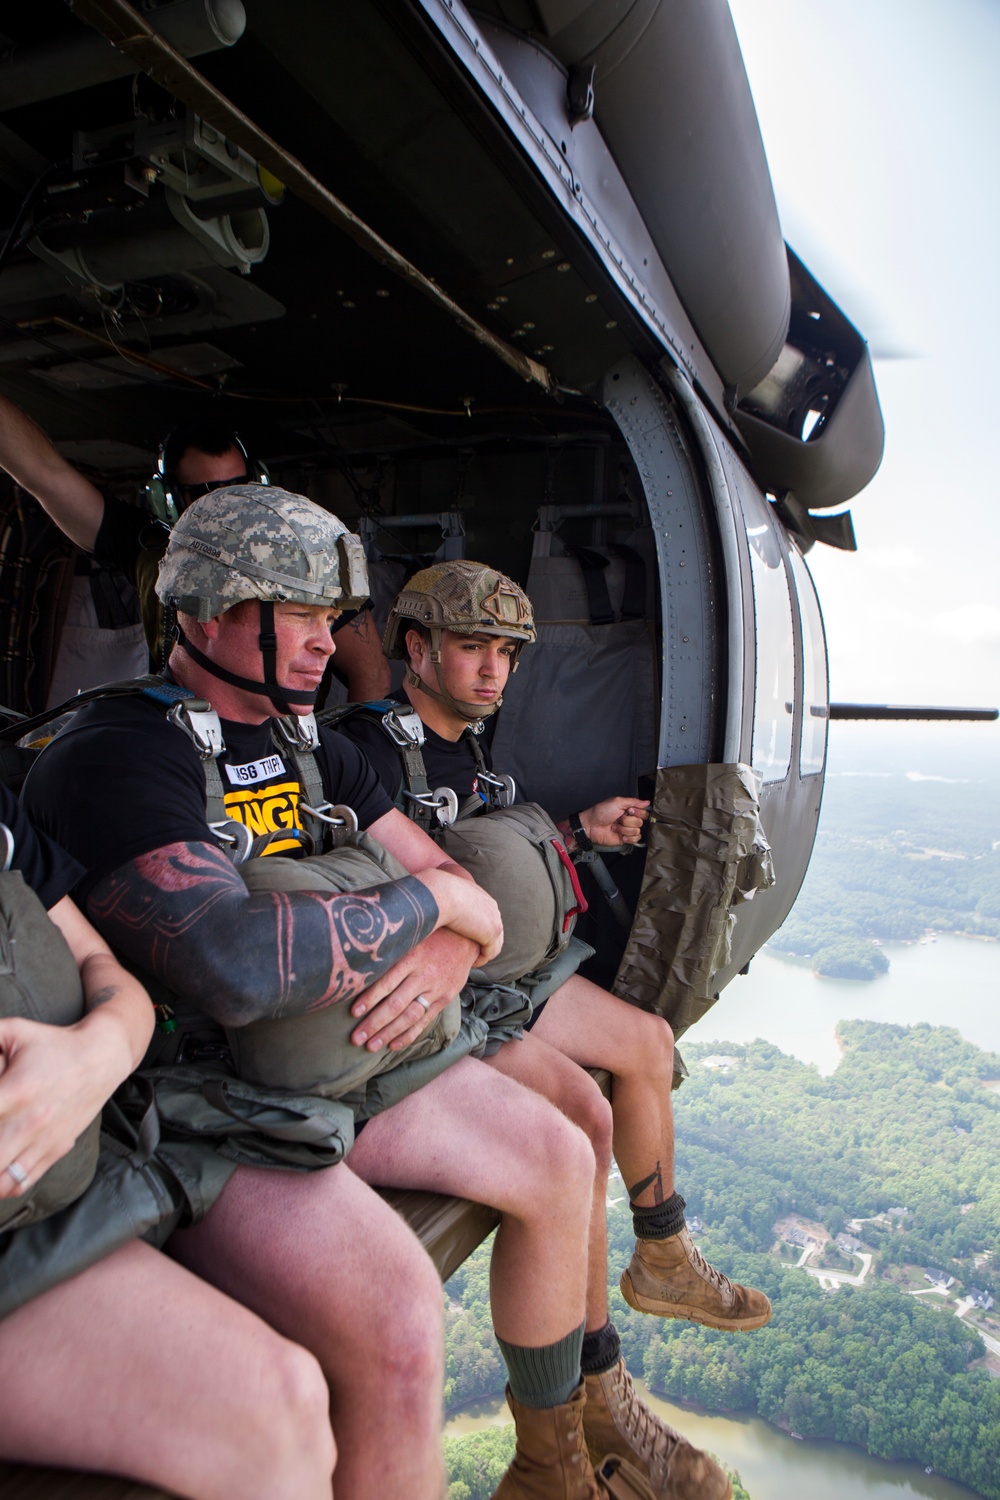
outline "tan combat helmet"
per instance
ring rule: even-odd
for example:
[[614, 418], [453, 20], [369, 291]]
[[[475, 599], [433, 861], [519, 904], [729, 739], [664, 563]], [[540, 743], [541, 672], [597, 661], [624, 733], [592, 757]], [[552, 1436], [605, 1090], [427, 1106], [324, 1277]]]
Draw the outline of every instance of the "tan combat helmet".
[[384, 653], [391, 659], [406, 660], [405, 631], [415, 623], [426, 630], [430, 639], [430, 658], [435, 668], [439, 689], [436, 693], [408, 667], [407, 678], [410, 684], [446, 704], [469, 722], [483, 719], [501, 706], [502, 695], [489, 707], [456, 700], [444, 690], [440, 672], [442, 630], [465, 634], [484, 634], [515, 639], [517, 645], [512, 670], [516, 670], [518, 654], [522, 645], [536, 640], [531, 602], [523, 590], [507, 576], [488, 566], [466, 559], [437, 563], [415, 574], [392, 604], [383, 641]]
[[277, 679], [274, 603], [289, 602], [343, 609], [358, 607], [368, 595], [368, 578], [362, 543], [338, 518], [302, 496], [271, 485], [245, 483], [214, 490], [187, 507], [173, 527], [167, 551], [160, 566], [156, 592], [163, 603], [203, 623], [245, 601], [260, 601], [260, 647], [263, 663], [263, 680], [244, 679], [216, 664], [178, 631], [178, 641], [197, 664], [221, 680], [269, 698], [281, 715], [290, 714], [292, 705], [311, 706], [317, 694], [282, 688]]

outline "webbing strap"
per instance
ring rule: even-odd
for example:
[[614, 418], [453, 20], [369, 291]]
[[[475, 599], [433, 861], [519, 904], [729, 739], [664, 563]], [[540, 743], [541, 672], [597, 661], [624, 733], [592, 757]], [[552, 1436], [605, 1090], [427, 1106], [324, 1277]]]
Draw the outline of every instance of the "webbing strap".
[[228, 817], [224, 802], [224, 789], [218, 765], [215, 757], [202, 761], [205, 776], [206, 792], [206, 820], [211, 825], [226, 821]]
[[595, 848], [585, 852], [581, 851], [575, 858], [576, 865], [584, 865], [588, 867], [606, 902], [618, 923], [627, 935], [631, 931], [632, 917], [626, 902], [606, 865]]
[[293, 771], [300, 786], [300, 803], [299, 814], [305, 831], [312, 840], [314, 849], [319, 852], [325, 849], [327, 826], [319, 819], [314, 817], [302, 807], [303, 802], [313, 808], [320, 808], [328, 802], [323, 785], [320, 771], [314, 751], [307, 750], [300, 753], [292, 748], [287, 739], [281, 736], [277, 726], [272, 726], [272, 741], [277, 749], [291, 762]]
[[621, 608], [619, 617], [621, 621], [637, 620], [645, 618], [646, 583], [646, 561], [636, 549], [624, 544], [613, 544], [610, 550], [624, 560], [626, 566]]
[[597, 550], [581, 546], [566, 547], [566, 554], [579, 562], [586, 591], [591, 624], [595, 626], [615, 623], [615, 614], [604, 574], [609, 565], [609, 559]]

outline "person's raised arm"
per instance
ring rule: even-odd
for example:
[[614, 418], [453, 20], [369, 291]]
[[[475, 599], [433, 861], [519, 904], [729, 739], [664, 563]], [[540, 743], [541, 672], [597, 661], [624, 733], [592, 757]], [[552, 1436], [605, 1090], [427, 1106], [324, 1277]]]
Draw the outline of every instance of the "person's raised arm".
[[389, 664], [383, 653], [381, 639], [370, 608], [362, 608], [334, 635], [335, 651], [333, 662], [334, 672], [344, 681], [348, 689], [349, 701], [363, 702], [385, 698], [391, 689], [391, 678]]
[[100, 491], [83, 475], [62, 457], [44, 432], [8, 398], [0, 394], [0, 466], [8, 472], [22, 488], [35, 497], [58, 527], [78, 546], [90, 552], [93, 548], [104, 514], [104, 499]]
[[97, 883], [87, 907], [104, 934], [127, 956], [222, 1024], [238, 1026], [260, 1018], [296, 1015], [357, 997], [439, 927], [452, 927], [485, 952], [495, 951], [503, 937], [498, 914], [471, 895], [466, 883], [437, 870], [342, 895], [308, 891], [251, 893], [220, 850], [204, 843], [177, 843], [139, 857]]
[[144, 988], [121, 967], [104, 942], [68, 896], [61, 899], [48, 914], [63, 935], [80, 970], [87, 1012], [79, 1022], [64, 1028], [11, 1017], [0, 1020], [0, 1167], [16, 1161], [25, 1179], [19, 1183], [6, 1171], [0, 1172], [0, 1197], [14, 1196], [30, 1187], [58, 1160], [67, 1153], [119, 1085], [141, 1061], [153, 1029], [153, 1010]]

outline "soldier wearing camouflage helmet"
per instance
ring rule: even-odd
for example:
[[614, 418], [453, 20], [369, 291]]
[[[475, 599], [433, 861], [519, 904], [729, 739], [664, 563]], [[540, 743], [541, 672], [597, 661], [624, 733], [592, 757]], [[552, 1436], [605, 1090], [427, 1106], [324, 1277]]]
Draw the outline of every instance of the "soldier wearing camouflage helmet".
[[[353, 543], [339, 522], [300, 497], [239, 486], [204, 496], [181, 517], [160, 580], [162, 594], [176, 603], [183, 635], [172, 652], [167, 681], [85, 706], [33, 766], [28, 801], [52, 836], [87, 859], [87, 905], [108, 938], [173, 996], [175, 1034], [197, 1040], [206, 1025], [234, 1033], [329, 1015], [354, 1049], [404, 1060], [466, 985], [471, 968], [496, 957], [503, 934], [496, 904], [392, 804], [359, 748], [322, 724], [307, 752], [285, 732], [308, 727], [308, 703], [335, 646], [330, 634], [341, 604], [365, 587], [352, 572]], [[513, 1395], [545, 1430], [531, 1457], [547, 1471], [545, 1486], [515, 1493], [597, 1500], [598, 1490], [583, 1436], [579, 1351], [585, 1314], [588, 1237], [596, 1161], [585, 1136], [541, 1096], [447, 1046], [448, 1069], [366, 1120], [349, 1160], [312, 1171], [268, 1170], [271, 1163], [330, 1135], [317, 1101], [297, 1096], [290, 1106], [300, 1123], [255, 1133], [248, 1165], [245, 1112], [258, 1085], [240, 1076], [239, 1108], [218, 1107], [231, 1177], [218, 1204], [199, 1202], [204, 1215], [176, 1251], [317, 1356], [330, 1387], [339, 1493], [434, 1500], [444, 1489], [439, 1429], [442, 1394], [441, 1283], [415, 1237], [366, 1183], [443, 1192], [493, 1205], [504, 1218], [492, 1278], [492, 1308]], [[346, 894], [300, 883], [304, 803], [318, 816], [336, 804], [352, 807], [360, 830], [408, 872]], [[295, 881], [253, 890], [220, 846], [235, 821], [253, 834], [257, 866], [284, 866]], [[223, 819], [208, 813], [209, 769], [216, 771]], [[280, 1087], [263, 1093], [267, 1121], [280, 1106]], [[215, 1145], [185, 1140], [186, 1159]], [[318, 773], [318, 795], [306, 797], [311, 772]], [[284, 700], [297, 710], [290, 724], [278, 706]], [[315, 859], [337, 861], [339, 848]]]
[[[415, 574], [392, 604], [382, 647], [388, 658], [407, 660], [407, 683], [447, 706], [471, 723], [493, 714], [502, 704], [502, 692], [488, 700], [471, 701], [457, 698], [446, 688], [442, 673], [442, 651], [443, 631], [459, 635], [504, 638], [513, 643], [511, 670], [516, 670], [517, 656], [523, 644], [533, 642], [536, 636], [531, 603], [524, 591], [509, 577], [488, 566], [467, 559], [436, 564]], [[407, 631], [414, 629], [429, 641], [429, 656], [437, 681], [437, 690], [414, 672], [407, 646]]]
[[213, 491], [188, 508], [175, 525], [158, 576], [157, 594], [165, 606], [202, 624], [251, 599], [259, 601], [262, 677], [254, 680], [232, 673], [200, 651], [178, 625], [178, 641], [191, 658], [212, 675], [238, 688], [265, 693], [281, 714], [313, 706], [319, 684], [310, 692], [280, 686], [276, 676], [275, 603], [298, 603], [314, 608], [353, 609], [368, 597], [367, 571], [361, 542], [338, 519], [304, 498], [274, 486], [246, 484]]

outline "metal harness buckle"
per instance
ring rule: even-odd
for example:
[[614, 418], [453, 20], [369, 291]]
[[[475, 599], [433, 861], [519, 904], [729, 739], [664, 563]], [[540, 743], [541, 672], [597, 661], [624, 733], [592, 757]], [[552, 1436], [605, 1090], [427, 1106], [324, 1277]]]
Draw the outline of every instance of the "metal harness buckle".
[[326, 824], [334, 828], [343, 829], [350, 833], [358, 831], [359, 825], [355, 811], [347, 805], [324, 802], [318, 807], [313, 807], [303, 801], [299, 801], [300, 810]]
[[168, 711], [167, 720], [182, 731], [192, 742], [200, 758], [205, 761], [217, 758], [225, 749], [219, 716], [207, 700], [188, 698], [175, 703]]
[[516, 800], [516, 786], [513, 778], [507, 774], [498, 775], [484, 770], [477, 770], [477, 783], [480, 787], [484, 785], [492, 791], [495, 795], [490, 798], [499, 808], [507, 808], [513, 806]]
[[273, 727], [293, 752], [310, 753], [316, 750], [320, 743], [318, 726], [314, 712], [304, 715], [277, 716], [273, 721]]
[[458, 818], [458, 796], [451, 787], [441, 787], [430, 793], [416, 793], [404, 790], [403, 797], [435, 813], [438, 823], [442, 827], [450, 827]]
[[382, 724], [389, 736], [398, 747], [405, 749], [415, 746], [420, 747], [425, 743], [424, 726], [415, 709], [393, 709], [382, 716]]
[[254, 838], [250, 828], [234, 819], [227, 819], [209, 824], [212, 831], [219, 840], [230, 847], [225, 851], [235, 867], [245, 863], [250, 856], [253, 848]]

